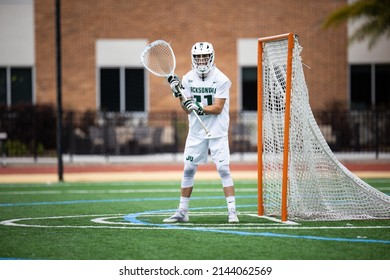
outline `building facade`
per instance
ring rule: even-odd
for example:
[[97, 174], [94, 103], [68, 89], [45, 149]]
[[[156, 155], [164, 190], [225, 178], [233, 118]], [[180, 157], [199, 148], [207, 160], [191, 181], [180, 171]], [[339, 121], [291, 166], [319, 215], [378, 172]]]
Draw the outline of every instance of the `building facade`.
[[[177, 58], [177, 74], [183, 76], [191, 67], [190, 48], [196, 41], [207, 41], [213, 43], [216, 53], [216, 64], [232, 80], [231, 99], [232, 111], [256, 111], [256, 97], [257, 38], [292, 32], [298, 35], [303, 50], [302, 55], [312, 110], [318, 110], [328, 108], [336, 103], [350, 109], [371, 108], [377, 103], [388, 104], [390, 65], [389, 40], [383, 40], [376, 49], [370, 50], [363, 44], [348, 47], [348, 25], [326, 31], [320, 26], [328, 13], [349, 2], [345, 0], [322, 0], [318, 1], [298, 0], [291, 1], [251, 0], [234, 1], [230, 0], [189, 0], [185, 1], [171, 0], [164, 1], [146, 0], [69, 0], [61, 2], [62, 105], [64, 109], [81, 111], [90, 110], [122, 112], [147, 112], [180, 110], [163, 80], [149, 74], [140, 64], [140, 53], [149, 42], [158, 39], [163, 39], [171, 43]], [[56, 104], [57, 87], [56, 82], [55, 0], [0, 0], [0, 32], [2, 39], [0, 45], [0, 103], [10, 105], [25, 102], [36, 104]]]
[[[244, 0], [239, 2], [227, 0], [205, 1], [180, 1], [92, 0], [80, 1], [69, 0], [61, 2], [62, 78], [62, 99], [64, 108], [73, 110], [142, 111], [180, 110], [163, 81], [147, 73], [142, 67], [139, 57], [142, 50], [150, 41], [163, 39], [171, 43], [177, 57], [177, 75], [184, 75], [191, 67], [190, 48], [196, 41], [207, 41], [213, 43], [216, 53], [216, 65], [232, 79], [231, 108], [236, 111], [254, 110], [256, 94], [253, 90], [253, 78], [257, 64], [256, 38], [291, 32], [299, 35], [304, 63], [309, 66], [306, 72], [306, 81], [311, 95], [313, 109], [322, 108], [335, 100], [347, 103], [347, 27], [330, 31], [321, 29], [321, 21], [332, 11], [346, 1], [308, 1], [304, 0], [288, 1], [266, 1]], [[29, 37], [21, 34], [15, 40], [15, 44], [22, 39], [26, 41], [25, 46], [29, 57], [19, 65], [0, 58], [0, 66], [7, 72], [9, 67], [14, 72], [22, 66], [26, 68], [31, 67], [31, 102], [38, 104], [56, 104], [55, 5], [55, 0], [15, 1], [2, 0], [3, 14], [18, 13], [23, 27], [13, 31], [29, 33]], [[8, 104], [18, 102], [8, 94]], [[21, 52], [12, 56], [20, 59]], [[18, 50], [9, 45], [9, 50]], [[33, 13], [28, 13], [29, 6]]]

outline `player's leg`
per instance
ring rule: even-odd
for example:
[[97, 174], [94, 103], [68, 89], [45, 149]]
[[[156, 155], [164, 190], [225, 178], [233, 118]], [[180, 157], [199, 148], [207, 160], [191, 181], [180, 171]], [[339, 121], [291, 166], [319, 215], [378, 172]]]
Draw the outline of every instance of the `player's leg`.
[[222, 182], [224, 193], [226, 199], [228, 210], [228, 220], [230, 223], [239, 222], [237, 215], [236, 207], [235, 190], [232, 178], [230, 173], [230, 169], [229, 165], [217, 165], [217, 170], [220, 176]]
[[237, 216], [236, 203], [234, 191], [234, 186], [230, 186], [232, 187], [224, 187], [224, 191], [226, 200], [228, 207], [228, 219], [229, 223], [238, 223], [239, 221], [238, 217]]
[[213, 160], [216, 165], [217, 170], [221, 179], [222, 184], [227, 204], [228, 210], [228, 221], [233, 223], [234, 222], [239, 222], [237, 215], [236, 207], [235, 192], [234, 185], [230, 170], [230, 153], [227, 136], [222, 138], [212, 139], [210, 142], [210, 152]]
[[189, 221], [188, 211], [189, 207], [189, 203], [193, 188], [194, 183], [194, 179], [198, 164], [206, 162], [207, 160], [208, 151], [207, 140], [200, 139], [188, 137], [186, 143], [184, 154], [184, 167], [182, 179], [181, 184], [181, 194], [180, 199], [179, 206], [175, 214], [168, 218], [162, 221], [166, 223], [187, 222]]
[[163, 222], [168, 223], [185, 222], [189, 222], [189, 217], [188, 213], [190, 197], [192, 193], [194, 181], [194, 177], [197, 169], [197, 165], [190, 163], [185, 163], [183, 173], [181, 187], [181, 194], [180, 199], [179, 206], [174, 215], [170, 217], [163, 220]]

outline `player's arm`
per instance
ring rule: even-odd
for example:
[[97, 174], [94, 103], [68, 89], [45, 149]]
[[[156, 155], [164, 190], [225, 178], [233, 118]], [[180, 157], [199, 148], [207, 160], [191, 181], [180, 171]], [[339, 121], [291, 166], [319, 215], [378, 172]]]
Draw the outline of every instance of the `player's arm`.
[[183, 110], [189, 114], [191, 111], [195, 111], [199, 115], [206, 115], [204, 114], [210, 115], [212, 114], [217, 115], [221, 113], [223, 109], [226, 99], [224, 98], [215, 98], [214, 100], [214, 104], [206, 106], [203, 105], [203, 104], [196, 101], [193, 101], [189, 99], [187, 101], [183, 102], [182, 101], [182, 106]]
[[225, 98], [229, 95], [229, 91], [230, 85], [231, 85], [230, 80], [226, 79], [217, 89], [217, 94], [215, 95], [219, 97], [213, 97], [213, 103], [210, 105], [204, 106], [203, 110], [204, 114], [213, 115], [217, 115], [221, 113], [222, 112], [227, 98]]
[[224, 105], [226, 101], [226, 99], [224, 98], [216, 98], [215, 97], [214, 102], [212, 105], [204, 106], [203, 109], [204, 114], [213, 115], [217, 115], [221, 113], [223, 109]]
[[180, 103], [181, 107], [185, 113], [189, 114], [193, 111], [192, 110], [187, 108], [189, 102], [193, 103], [192, 102], [190, 99], [187, 99], [187, 103], [183, 98], [178, 98], [180, 99]]
[[179, 99], [182, 109], [188, 114], [191, 112], [187, 108], [184, 104], [184, 102], [186, 99], [183, 95], [184, 88], [180, 80], [177, 76], [169, 76], [167, 79], [170, 85], [172, 91], [173, 97]]

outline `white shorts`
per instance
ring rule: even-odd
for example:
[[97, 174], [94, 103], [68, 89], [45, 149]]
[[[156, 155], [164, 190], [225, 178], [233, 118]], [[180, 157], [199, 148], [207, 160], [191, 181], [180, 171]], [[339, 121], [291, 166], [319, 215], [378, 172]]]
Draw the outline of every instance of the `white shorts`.
[[184, 152], [184, 163], [187, 163], [197, 165], [204, 163], [207, 163], [208, 159], [209, 150], [212, 159], [217, 166], [222, 165], [226, 165], [230, 163], [230, 154], [228, 136], [220, 137], [218, 138], [204, 139], [193, 137], [189, 135], [186, 140]]

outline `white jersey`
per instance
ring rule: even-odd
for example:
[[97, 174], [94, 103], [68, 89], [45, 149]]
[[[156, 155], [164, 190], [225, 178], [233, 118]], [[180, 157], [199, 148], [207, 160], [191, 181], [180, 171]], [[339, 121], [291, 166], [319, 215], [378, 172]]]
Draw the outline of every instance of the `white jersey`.
[[[207, 76], [203, 81], [194, 70], [189, 71], [186, 75], [183, 76], [182, 83], [184, 87], [184, 94], [189, 99], [195, 100], [205, 106], [212, 105], [215, 98], [227, 99], [225, 101], [224, 107], [221, 113], [217, 115], [204, 115], [200, 116], [204, 124], [211, 134], [211, 138], [223, 137], [228, 135], [229, 121], [229, 91], [231, 86], [231, 82], [227, 76], [214, 66]], [[208, 138], [202, 126], [193, 113], [188, 115], [189, 121], [189, 135], [199, 138]]]

